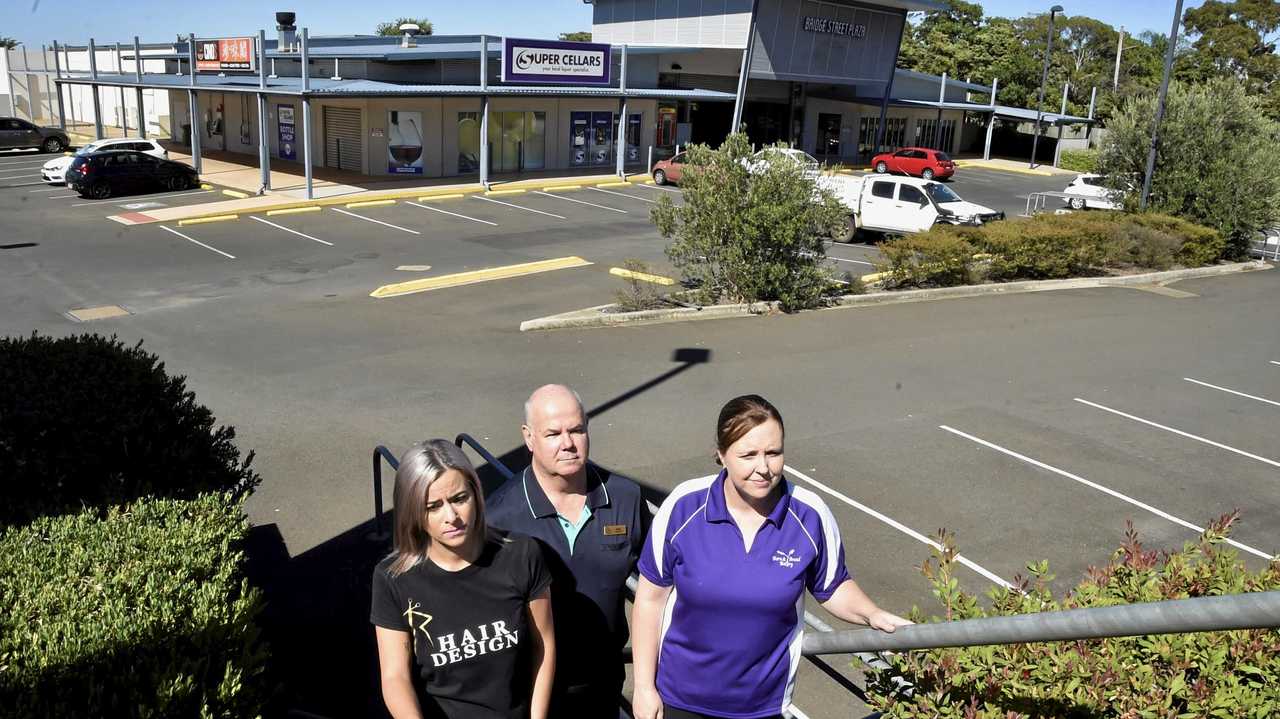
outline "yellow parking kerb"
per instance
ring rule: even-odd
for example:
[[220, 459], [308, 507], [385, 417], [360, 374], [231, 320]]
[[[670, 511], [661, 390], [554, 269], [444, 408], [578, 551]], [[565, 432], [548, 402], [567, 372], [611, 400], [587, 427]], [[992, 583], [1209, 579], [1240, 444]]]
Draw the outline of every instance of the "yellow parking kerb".
[[612, 181], [610, 182], [596, 183], [595, 187], [627, 187], [632, 185], [632, 183], [625, 181]]
[[268, 210], [266, 213], [267, 216], [272, 216], [294, 214], [314, 212], [318, 212], [322, 210], [322, 207], [318, 206], [306, 206], [304, 207], [297, 207], [272, 210]]
[[249, 194], [247, 193], [229, 189], [222, 190], [222, 194], [233, 197], [237, 198], [242, 199], [249, 197]]
[[617, 267], [612, 267], [609, 271], [610, 275], [667, 286], [674, 285], [676, 280], [663, 276], [641, 272], [637, 272]]
[[380, 200], [373, 200], [349, 203], [344, 204], [346, 208], [357, 208], [383, 206], [393, 205], [396, 204], [396, 200], [392, 199], [384, 199]]
[[568, 185], [557, 185], [540, 188], [546, 192], [567, 191], [583, 189], [581, 184], [570, 184]]
[[179, 226], [183, 226], [225, 221], [238, 220], [240, 215], [234, 214], [228, 214], [224, 215], [220, 215], [180, 220], [178, 222]]
[[503, 190], [490, 190], [483, 193], [487, 196], [510, 195], [526, 193], [526, 189], [505, 189]]
[[430, 195], [417, 197], [417, 200], [421, 202], [424, 201], [443, 200], [448, 199], [458, 199], [466, 197], [464, 193], [449, 193], [451, 194]]
[[370, 296], [376, 298], [388, 298], [446, 288], [517, 277], [531, 274], [591, 265], [592, 263], [576, 256], [559, 258], [471, 271], [384, 285], [371, 292]]

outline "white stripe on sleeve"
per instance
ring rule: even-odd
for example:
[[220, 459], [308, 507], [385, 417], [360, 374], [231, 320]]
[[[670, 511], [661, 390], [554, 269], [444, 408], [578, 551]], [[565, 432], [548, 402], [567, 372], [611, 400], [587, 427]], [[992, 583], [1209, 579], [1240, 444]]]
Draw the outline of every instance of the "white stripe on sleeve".
[[[675, 536], [667, 537], [673, 509], [680, 499], [690, 494], [706, 489], [709, 484], [717, 478], [719, 474], [687, 480], [676, 487], [663, 502], [653, 519], [648, 537], [649, 547], [654, 557], [656, 568], [660, 575], [664, 575], [664, 556], [667, 543]], [[683, 529], [688, 522], [687, 520], [681, 524], [679, 529]]]
[[815, 493], [806, 488], [793, 485], [793, 498], [799, 500], [817, 513], [822, 529], [826, 560], [823, 587], [829, 589], [836, 576], [839, 567], [842, 543], [838, 525], [834, 516], [824, 501]]

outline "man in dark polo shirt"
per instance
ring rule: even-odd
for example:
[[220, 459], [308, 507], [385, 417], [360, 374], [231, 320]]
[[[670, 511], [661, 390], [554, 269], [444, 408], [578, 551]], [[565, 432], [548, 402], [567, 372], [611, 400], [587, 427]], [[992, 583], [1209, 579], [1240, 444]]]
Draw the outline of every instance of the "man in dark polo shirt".
[[628, 478], [605, 471], [588, 462], [589, 442], [586, 413], [577, 394], [564, 385], [546, 385], [535, 391], [525, 405], [524, 441], [532, 456], [532, 464], [495, 491], [486, 501], [486, 520], [493, 527], [534, 537], [542, 544], [553, 575], [551, 591], [557, 643], [556, 679], [550, 716], [590, 719], [616, 719], [624, 673], [621, 651], [629, 636], [624, 610], [626, 579], [635, 567], [651, 518], [637, 484]]

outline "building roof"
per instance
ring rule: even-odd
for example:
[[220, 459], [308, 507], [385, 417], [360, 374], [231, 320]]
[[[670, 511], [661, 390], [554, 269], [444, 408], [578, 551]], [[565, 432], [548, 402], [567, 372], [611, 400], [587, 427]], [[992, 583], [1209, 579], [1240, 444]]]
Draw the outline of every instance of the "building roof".
[[[914, 78], [941, 84], [942, 78], [941, 76], [931, 74], [918, 71], [900, 68], [895, 68], [895, 76]], [[990, 92], [991, 87], [987, 86], [960, 80], [949, 76], [946, 81], [948, 88], [959, 88], [975, 92]]]
[[[961, 102], [944, 102], [902, 99], [893, 103], [905, 106], [921, 106], [952, 110], [961, 110], [984, 114], [992, 113], [1003, 119], [1034, 122], [1037, 117], [1037, 110], [1008, 106]], [[1046, 111], [1041, 113], [1042, 121], [1054, 125], [1091, 124], [1096, 121], [1091, 118]]]
[[[733, 101], [734, 93], [699, 89], [631, 88], [624, 92], [615, 87], [571, 86], [490, 85], [486, 88], [476, 85], [409, 84], [389, 83], [363, 79], [335, 80], [327, 78], [311, 78], [306, 95], [315, 97], [336, 96], [366, 97], [371, 96], [528, 96], [600, 97], [650, 99], [679, 99], [709, 101]], [[198, 76], [195, 90], [254, 93], [261, 92], [278, 95], [303, 95], [300, 77], [269, 78], [264, 90], [256, 73], [233, 76]], [[60, 82], [180, 90], [192, 88], [190, 75], [144, 74], [140, 83], [134, 74], [99, 73], [96, 82], [85, 72], [63, 73]]]

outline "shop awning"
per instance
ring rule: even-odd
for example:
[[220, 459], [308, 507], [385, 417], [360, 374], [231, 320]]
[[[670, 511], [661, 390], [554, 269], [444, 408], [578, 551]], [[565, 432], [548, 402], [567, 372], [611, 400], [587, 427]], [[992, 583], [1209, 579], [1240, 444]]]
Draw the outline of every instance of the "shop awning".
[[[614, 87], [567, 86], [491, 85], [486, 88], [474, 85], [398, 84], [361, 79], [337, 80], [326, 78], [310, 78], [310, 88], [304, 93], [310, 97], [410, 97], [525, 96], [584, 97], [654, 99], [673, 99], [707, 101], [734, 101], [734, 93], [701, 89], [629, 88], [624, 92]], [[287, 77], [268, 79], [266, 87], [260, 87], [258, 76], [199, 76], [193, 88], [187, 75], [144, 74], [140, 83], [134, 74], [99, 73], [96, 80], [85, 72], [65, 73], [55, 82], [118, 87], [139, 87], [153, 89], [256, 93], [302, 96], [301, 78]]]
[[[944, 102], [902, 99], [891, 101], [894, 105], [925, 107], [947, 110], [959, 110], [983, 114], [995, 114], [997, 118], [1026, 122], [1036, 122], [1037, 111], [1033, 109], [1019, 108], [1010, 106], [948, 101]], [[1054, 125], [1092, 124], [1097, 121], [1091, 118], [1045, 111], [1041, 115], [1043, 123]]]

